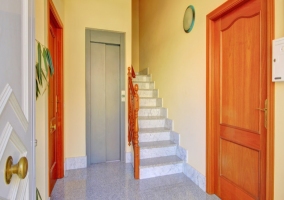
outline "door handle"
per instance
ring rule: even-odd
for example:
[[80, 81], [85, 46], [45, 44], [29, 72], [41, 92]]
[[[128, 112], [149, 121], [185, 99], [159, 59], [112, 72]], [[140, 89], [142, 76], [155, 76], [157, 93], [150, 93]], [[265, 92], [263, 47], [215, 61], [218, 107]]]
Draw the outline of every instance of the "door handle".
[[56, 130], [56, 124], [52, 125], [51, 123], [50, 128], [51, 133], [52, 132]]
[[17, 174], [20, 179], [24, 179], [26, 177], [28, 169], [28, 161], [26, 157], [22, 157], [17, 164], [13, 165], [13, 158], [10, 156], [9, 156], [6, 162], [5, 176], [5, 180], [6, 184], [10, 184], [12, 177], [13, 174]]
[[267, 113], [268, 109], [267, 108], [268, 104], [268, 100], [266, 98], [265, 103], [265, 108], [255, 108], [258, 110], [265, 112], [265, 128], [267, 128], [267, 115], [268, 111]]

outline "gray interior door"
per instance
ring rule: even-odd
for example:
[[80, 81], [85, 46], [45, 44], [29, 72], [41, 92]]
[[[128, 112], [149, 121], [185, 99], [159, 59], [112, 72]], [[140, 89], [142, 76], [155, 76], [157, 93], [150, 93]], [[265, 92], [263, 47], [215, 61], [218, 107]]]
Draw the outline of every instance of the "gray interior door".
[[120, 46], [115, 44], [97, 43], [91, 43], [90, 60], [90, 89], [91, 93], [90, 112], [91, 117], [90, 121], [91, 143], [91, 163], [98, 163], [110, 161], [120, 160], [120, 107], [120, 91], [119, 86], [120, 76], [119, 72], [120, 66]]

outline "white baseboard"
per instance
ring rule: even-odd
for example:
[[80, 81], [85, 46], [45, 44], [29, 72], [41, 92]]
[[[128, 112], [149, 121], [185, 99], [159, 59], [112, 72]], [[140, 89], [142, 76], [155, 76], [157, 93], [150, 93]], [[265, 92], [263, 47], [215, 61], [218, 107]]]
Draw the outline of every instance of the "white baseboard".
[[183, 172], [186, 176], [190, 179], [205, 192], [206, 192], [206, 177], [199, 172], [187, 163], [184, 163]]
[[80, 157], [76, 157], [66, 158], [65, 161], [65, 170], [78, 169], [82, 168], [86, 168], [87, 166], [87, 156], [84, 156]]
[[125, 163], [132, 163], [132, 156], [131, 152], [125, 152]]

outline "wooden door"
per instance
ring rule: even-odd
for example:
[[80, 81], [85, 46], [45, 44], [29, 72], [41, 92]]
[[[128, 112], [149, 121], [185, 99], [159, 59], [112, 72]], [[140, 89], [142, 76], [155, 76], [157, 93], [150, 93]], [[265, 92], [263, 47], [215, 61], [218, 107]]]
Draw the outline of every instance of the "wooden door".
[[48, 47], [53, 61], [54, 69], [54, 74], [49, 76], [48, 101], [48, 120], [49, 125], [48, 144], [48, 155], [49, 163], [48, 161], [49, 177], [49, 195], [50, 195], [55, 184], [57, 179], [64, 177], [64, 171], [63, 140], [63, 77], [62, 54], [62, 24], [53, 4], [49, 0], [49, 22], [48, 43]]
[[[34, 18], [33, 13], [34, 9], [33, 4], [33, 0], [1, 0], [0, 3], [0, 90], [0, 199], [9, 199], [13, 200], [18, 199], [31, 200], [35, 199], [35, 190], [34, 146], [35, 144], [34, 139], [35, 95], [35, 65], [33, 51], [35, 39], [34, 38], [34, 28], [33, 24]], [[6, 160], [11, 155], [13, 164], [17, 164], [22, 157], [26, 157], [28, 169], [26, 176], [21, 178], [16, 173], [12, 176], [10, 181], [5, 182]]]
[[55, 27], [51, 25], [49, 29], [49, 49], [53, 60], [54, 68], [54, 74], [51, 76], [49, 76], [49, 91], [48, 96], [49, 102], [48, 106], [49, 126], [49, 135], [48, 140], [49, 146], [48, 144], [49, 152], [49, 193], [50, 195], [57, 179], [57, 148], [56, 144], [57, 136], [57, 126], [58, 128], [57, 119], [57, 86], [56, 88], [57, 82], [57, 70], [56, 46]]
[[213, 24], [213, 35], [214, 45], [212, 49], [212, 58], [213, 62], [212, 79], [212, 130], [214, 135], [215, 157], [214, 165], [215, 181], [215, 193], [222, 199], [265, 199], [266, 191], [266, 140], [267, 134], [265, 118], [266, 114], [267, 85], [266, 56], [266, 44], [262, 37], [264, 37], [264, 16], [261, 10], [261, 4], [260, 0], [247, 1], [219, 18]]

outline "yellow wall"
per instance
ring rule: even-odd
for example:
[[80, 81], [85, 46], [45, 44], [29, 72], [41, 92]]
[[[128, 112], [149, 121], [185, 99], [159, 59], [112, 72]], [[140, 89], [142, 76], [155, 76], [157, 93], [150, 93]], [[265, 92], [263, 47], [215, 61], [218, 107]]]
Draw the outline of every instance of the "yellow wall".
[[[284, 105], [283, 107], [284, 99], [284, 82], [277, 82], [279, 83], [275, 83], [275, 170], [274, 191], [274, 199], [277, 200], [284, 199], [283, 181], [284, 179], [284, 161], [283, 157], [284, 153], [284, 125], [283, 121], [284, 117]], [[275, 0], [275, 39], [279, 38], [284, 37], [284, 1], [282, 0]]]
[[[37, 147], [35, 148], [36, 152], [36, 187], [38, 188], [43, 199], [48, 199], [48, 167], [47, 169], [48, 163], [48, 105], [47, 92], [45, 92], [41, 95], [40, 95], [36, 102], [36, 131]], [[42, 44], [47, 46], [47, 0], [35, 0], [35, 38]], [[53, 0], [53, 1], [62, 21], [63, 15], [63, 0]], [[41, 90], [44, 91], [44, 89]]]
[[132, 0], [132, 64], [134, 68], [135, 72], [139, 72], [139, 0]]
[[[178, 3], [168, 0], [158, 0], [152, 1], [140, 1], [140, 28], [140, 71], [148, 66], [159, 91], [159, 96], [163, 98], [164, 106], [168, 108], [169, 112], [169, 118], [174, 120], [174, 130], [181, 135], [181, 146], [188, 150], [188, 163], [204, 175], [206, 166], [206, 15], [218, 6], [222, 4], [225, 0], [204, 1], [196, 0], [179, 0]], [[196, 11], [196, 18], [193, 30], [189, 33], [183, 32], [183, 16], [185, 10], [190, 4], [194, 6]]]
[[[126, 67], [131, 65], [131, 0], [86, 0], [82, 1], [74, 0], [69, 0], [65, 2], [64, 37], [64, 88], [65, 110], [64, 114], [65, 138], [65, 158], [70, 157], [86, 156], [85, 110], [86, 108], [85, 101], [85, 28], [101, 29], [126, 33]], [[128, 147], [126, 151], [130, 151]]]

